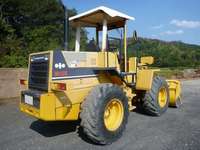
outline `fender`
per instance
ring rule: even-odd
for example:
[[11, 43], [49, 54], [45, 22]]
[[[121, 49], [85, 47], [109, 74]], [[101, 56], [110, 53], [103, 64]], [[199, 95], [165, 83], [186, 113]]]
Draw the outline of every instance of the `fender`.
[[154, 72], [161, 71], [158, 69], [140, 69], [142, 70], [137, 70], [136, 81], [136, 90], [149, 90], [151, 89], [154, 73]]

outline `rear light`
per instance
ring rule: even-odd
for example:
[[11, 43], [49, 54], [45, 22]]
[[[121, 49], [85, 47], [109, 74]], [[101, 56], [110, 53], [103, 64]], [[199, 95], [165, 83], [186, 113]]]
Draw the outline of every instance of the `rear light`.
[[51, 89], [54, 90], [65, 91], [66, 89], [66, 84], [64, 83], [52, 83], [51, 85]]
[[62, 83], [58, 83], [57, 86], [58, 89], [61, 90], [66, 90], [66, 84]]
[[27, 80], [21, 79], [20, 80], [20, 85], [27, 85]]

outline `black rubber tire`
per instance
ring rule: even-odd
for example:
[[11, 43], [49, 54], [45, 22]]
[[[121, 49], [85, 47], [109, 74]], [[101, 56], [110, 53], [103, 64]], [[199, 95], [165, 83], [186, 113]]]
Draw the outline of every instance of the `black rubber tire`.
[[[129, 110], [128, 107], [128, 100], [126, 96], [120, 87], [116, 85], [114, 85], [110, 83], [104, 83], [106, 84], [101, 84], [93, 88], [81, 106], [81, 111], [80, 115], [81, 121], [81, 125], [85, 134], [95, 143], [104, 145], [106, 144], [110, 144], [115, 141], [121, 137], [124, 130], [128, 121]], [[107, 103], [114, 98], [116, 98], [121, 101], [124, 108], [124, 116], [121, 124], [118, 129], [114, 131], [110, 131], [105, 127], [104, 120], [104, 111]]]
[[[142, 96], [141, 103], [142, 108], [144, 111], [146, 113], [153, 116], [159, 116], [166, 112], [168, 108], [169, 104], [169, 92], [168, 85], [165, 79], [161, 77], [157, 76], [155, 77], [154, 77], [151, 90], [150, 91], [146, 91], [144, 95]], [[160, 106], [158, 102], [158, 95], [161, 88], [165, 88], [167, 92], [167, 100], [166, 104], [162, 109]]]

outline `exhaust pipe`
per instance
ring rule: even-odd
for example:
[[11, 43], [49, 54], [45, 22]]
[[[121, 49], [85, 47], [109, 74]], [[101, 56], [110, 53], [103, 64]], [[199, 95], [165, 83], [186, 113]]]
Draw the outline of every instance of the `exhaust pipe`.
[[68, 12], [67, 7], [63, 4], [62, 0], [58, 0], [60, 5], [61, 5], [64, 11], [64, 50], [67, 51], [68, 51], [68, 45], [69, 31], [69, 25], [68, 16]]

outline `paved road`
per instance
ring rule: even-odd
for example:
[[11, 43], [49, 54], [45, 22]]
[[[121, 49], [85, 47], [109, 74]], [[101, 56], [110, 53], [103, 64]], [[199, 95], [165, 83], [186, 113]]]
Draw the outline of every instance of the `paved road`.
[[65, 149], [69, 150], [84, 149], [93, 149], [97, 150], [102, 149], [108, 149], [117, 150], [121, 149], [132, 150], [200, 150], [200, 80], [183, 81], [183, 103], [184, 103], [180, 109], [169, 108], [167, 112], [162, 117], [151, 117], [133, 111], [130, 115], [127, 129], [122, 138], [112, 145], [104, 146], [100, 146], [92, 144], [86, 139], [81, 130], [78, 129], [78, 122], [70, 122], [44, 123], [19, 112], [17, 105], [14, 103], [0, 104], [0, 149], [11, 149], [15, 150], [22, 149], [30, 149], [34, 150], [41, 149]]

